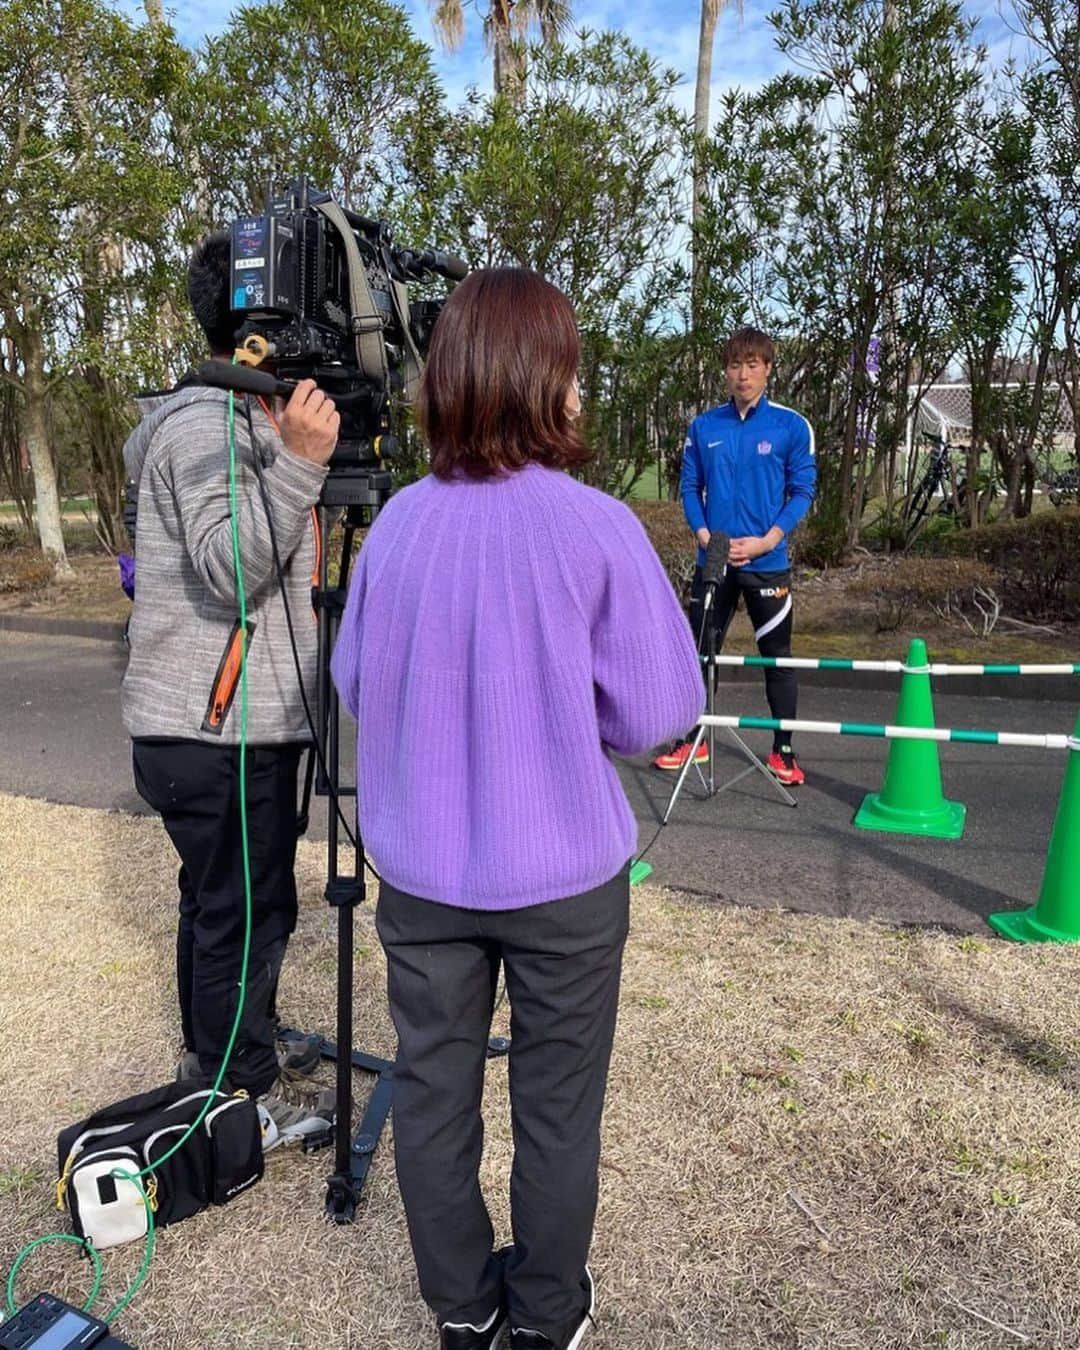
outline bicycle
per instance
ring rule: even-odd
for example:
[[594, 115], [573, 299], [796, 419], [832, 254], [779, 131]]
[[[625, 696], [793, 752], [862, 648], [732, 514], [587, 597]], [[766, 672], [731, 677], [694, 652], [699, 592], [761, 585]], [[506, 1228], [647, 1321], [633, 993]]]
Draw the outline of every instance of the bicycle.
[[[957, 453], [967, 455], [967, 447], [953, 447], [943, 438], [926, 434], [925, 439], [931, 443], [930, 461], [919, 482], [911, 494], [902, 504], [901, 516], [904, 523], [904, 547], [910, 546], [930, 515], [940, 515], [958, 519], [966, 516], [968, 485], [966, 470], [954, 468], [952, 456]], [[997, 495], [998, 485], [991, 473], [984, 485], [977, 485], [978, 492], [987, 492], [991, 501]], [[942, 498], [940, 504], [931, 512], [931, 503], [939, 491]]]

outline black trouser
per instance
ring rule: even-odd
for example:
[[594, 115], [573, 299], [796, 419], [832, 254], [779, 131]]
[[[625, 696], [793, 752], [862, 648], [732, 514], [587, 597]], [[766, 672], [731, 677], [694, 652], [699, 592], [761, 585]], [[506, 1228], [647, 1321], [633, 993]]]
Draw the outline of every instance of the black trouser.
[[[400, 1039], [393, 1081], [393, 1116], [397, 1171], [423, 1297], [441, 1321], [483, 1323], [499, 1302], [504, 1280], [512, 1324], [543, 1332], [560, 1348], [582, 1317], [582, 1284], [597, 1202], [600, 1125], [616, 1017], [623, 946], [628, 931], [629, 880], [626, 868], [604, 886], [570, 898], [510, 911], [465, 910], [418, 899], [382, 883], [376, 924], [387, 955], [390, 1010]], [[504, 1267], [492, 1257], [493, 1229], [478, 1182], [483, 1136], [481, 1102], [487, 1046], [500, 961], [504, 967], [512, 1014], [509, 1077], [514, 1150], [510, 1192], [514, 1250]]]
[[[236, 1015], [245, 928], [245, 891], [239, 791], [239, 748], [195, 742], [133, 741], [134, 780], [139, 793], [160, 816], [181, 860], [176, 977], [185, 1047], [197, 1054], [204, 1074], [217, 1075]], [[297, 837], [297, 775], [301, 746], [248, 746], [246, 753], [246, 802], [252, 897], [252, 930], [244, 1011], [227, 1073], [231, 1087], [257, 1095], [268, 1090], [278, 1072], [275, 1050], [274, 1003], [277, 980], [289, 935], [297, 922], [297, 897], [293, 870]]]
[[[707, 620], [716, 632], [716, 651], [720, 652], [741, 595], [754, 628], [759, 654], [770, 657], [791, 656], [792, 612], [790, 571], [750, 571], [728, 565], [723, 582], [716, 590]], [[767, 668], [765, 672], [766, 697], [774, 719], [794, 719], [797, 714], [797, 682], [794, 670], [787, 668]], [[708, 630], [701, 631], [705, 588], [702, 569], [697, 567], [692, 582], [689, 619], [701, 653], [708, 651]], [[775, 731], [773, 738], [773, 749], [792, 744], [791, 732]]]

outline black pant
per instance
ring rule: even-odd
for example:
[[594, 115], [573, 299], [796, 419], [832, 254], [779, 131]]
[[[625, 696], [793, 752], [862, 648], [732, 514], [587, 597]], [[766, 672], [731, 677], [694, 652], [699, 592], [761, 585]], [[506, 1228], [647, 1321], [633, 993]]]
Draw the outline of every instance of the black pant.
[[[716, 651], [720, 652], [741, 595], [754, 628], [759, 654], [770, 657], [791, 656], [792, 612], [791, 580], [789, 571], [754, 571], [728, 566], [723, 582], [717, 589], [709, 612], [708, 624], [716, 630]], [[772, 717], [778, 719], [794, 719], [797, 715], [797, 682], [794, 670], [787, 668], [766, 668], [765, 673], [766, 694]], [[708, 628], [701, 630], [705, 589], [702, 569], [697, 567], [692, 582], [689, 619], [702, 654], [708, 650]], [[791, 732], [775, 731], [773, 739], [774, 750], [792, 743]]]
[[[196, 742], [133, 741], [134, 778], [139, 793], [160, 816], [181, 860], [177, 964], [177, 983], [184, 1040], [206, 1074], [218, 1073], [235, 1019], [245, 931], [245, 891], [239, 793], [239, 748]], [[297, 837], [297, 780], [300, 745], [248, 747], [246, 754], [246, 801], [252, 897], [252, 929], [244, 1012], [227, 1071], [230, 1084], [254, 1095], [267, 1091], [277, 1075], [274, 1016], [276, 985], [289, 935], [296, 925], [297, 897], [293, 870]]]
[[[421, 900], [382, 883], [376, 924], [387, 955], [390, 1008], [400, 1041], [394, 1073], [393, 1119], [397, 1170], [423, 1297], [441, 1321], [482, 1323], [497, 1306], [504, 1278], [512, 1325], [543, 1331], [558, 1347], [566, 1344], [583, 1311], [581, 1286], [596, 1212], [601, 1118], [617, 1010], [622, 953], [628, 929], [629, 881], [627, 868], [606, 884], [578, 896], [511, 911], [466, 910]], [[509, 1075], [514, 1151], [510, 1190], [514, 1250], [504, 1269], [492, 1256], [493, 1229], [478, 1183], [483, 1135], [481, 1104], [487, 1044], [500, 962], [504, 965], [512, 1013]]]

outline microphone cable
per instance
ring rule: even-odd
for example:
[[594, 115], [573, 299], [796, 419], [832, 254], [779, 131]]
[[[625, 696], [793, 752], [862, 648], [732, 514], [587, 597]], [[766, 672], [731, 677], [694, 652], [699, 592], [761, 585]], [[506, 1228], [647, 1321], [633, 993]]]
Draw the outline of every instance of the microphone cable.
[[[707, 623], [714, 596], [714, 588], [719, 587], [726, 580], [728, 554], [730, 547], [730, 536], [721, 531], [710, 531], [709, 543], [706, 549], [706, 558], [702, 573], [704, 588], [702, 614], [697, 639], [698, 656], [705, 656], [702, 651]], [[650, 841], [634, 860], [634, 865], [642, 862], [655, 844], [664, 828], [666, 822], [661, 822]], [[707, 674], [711, 680], [715, 675], [711, 669]]]

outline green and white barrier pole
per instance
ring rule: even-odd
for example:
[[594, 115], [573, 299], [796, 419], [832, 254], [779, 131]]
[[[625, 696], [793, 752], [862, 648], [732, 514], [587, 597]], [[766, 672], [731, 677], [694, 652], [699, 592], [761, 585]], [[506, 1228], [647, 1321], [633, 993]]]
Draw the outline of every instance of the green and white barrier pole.
[[[897, 660], [871, 660], [828, 658], [777, 658], [754, 656], [718, 655], [715, 659], [716, 666], [862, 672], [902, 674], [910, 668], [910, 663]], [[1080, 675], [1080, 663], [1070, 664], [974, 664], [924, 663], [925, 672], [932, 676], [1069, 676]]]
[[812, 734], [836, 734], [896, 740], [925, 741], [1069, 750], [1071, 738], [1065, 734], [1014, 733], [988, 730], [921, 728], [897, 725], [814, 721], [809, 720], [705, 715], [699, 721], [705, 725], [754, 730], [782, 730]]

